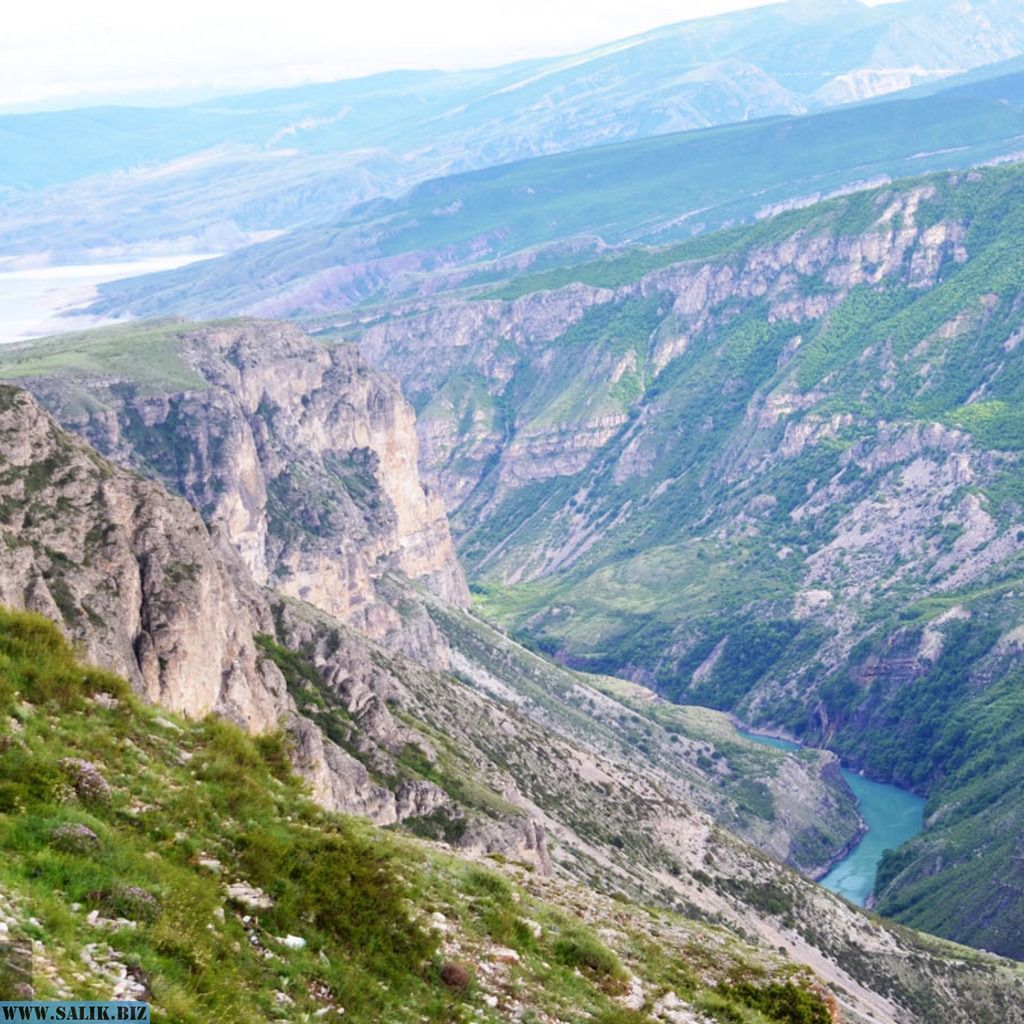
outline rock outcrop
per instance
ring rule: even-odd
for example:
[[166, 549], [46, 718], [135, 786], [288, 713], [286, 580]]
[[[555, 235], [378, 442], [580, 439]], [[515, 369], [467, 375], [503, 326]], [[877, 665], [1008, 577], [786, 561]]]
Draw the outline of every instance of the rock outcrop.
[[[321, 609], [276, 595], [257, 585], [220, 526], [208, 527], [190, 504], [153, 481], [116, 466], [60, 427], [26, 391], [0, 384], [0, 605], [35, 611], [60, 624], [89, 661], [126, 677], [146, 700], [190, 717], [222, 714], [258, 734], [284, 727], [292, 739], [294, 763], [323, 807], [386, 824], [438, 815], [457, 822], [460, 844], [481, 852], [500, 851], [549, 869], [542, 826], [530, 816], [531, 805], [521, 797], [484, 816], [435, 782], [402, 767], [402, 758], [410, 749], [431, 761], [438, 757], [423, 726], [407, 724], [409, 716], [443, 730], [459, 714], [460, 702], [482, 703], [449, 676], [393, 656]], [[309, 650], [323, 687], [312, 718], [292, 695], [299, 681], [286, 676], [266, 650], [275, 636], [293, 649]], [[485, 749], [487, 736], [448, 728], [459, 737], [469, 777], [501, 773]], [[334, 723], [321, 714], [326, 706], [352, 727], [338, 743], [329, 734]]]
[[0, 385], [0, 495], [3, 543], [0, 547], [0, 603], [33, 610], [63, 624], [90, 660], [127, 677], [146, 698], [193, 717], [216, 711], [259, 731], [273, 728], [290, 705], [284, 681], [277, 669], [259, 658], [253, 635], [273, 629], [267, 603], [245, 574], [224, 537], [208, 529], [196, 511], [157, 484], [111, 466], [81, 441], [65, 433], [25, 392]]
[[450, 539], [442, 501], [419, 482], [414, 415], [392, 380], [369, 369], [353, 346], [324, 347], [289, 325], [252, 321], [236, 321], [201, 327], [168, 324], [164, 344], [196, 382], [184, 389], [174, 380], [139, 383], [138, 378], [116, 373], [70, 374], [23, 381], [66, 426], [85, 437], [104, 455], [159, 479], [190, 502], [229, 539], [257, 583], [310, 602], [373, 636], [401, 630], [401, 616], [378, 595], [375, 584], [389, 571], [400, 571], [453, 603], [466, 603], [469, 594]]
[[[325, 736], [317, 725], [298, 713], [284, 676], [256, 641], [276, 631], [271, 595], [255, 583], [220, 527], [207, 527], [195, 509], [154, 482], [110, 464], [81, 440], [63, 431], [27, 392], [0, 384], [0, 604], [35, 611], [61, 624], [89, 661], [126, 677], [148, 701], [194, 718], [216, 712], [258, 733], [286, 726], [294, 739], [296, 762], [323, 806], [387, 823], [434, 809], [438, 796], [420, 786], [398, 786], [395, 792], [375, 782], [363, 764]], [[346, 631], [345, 648], [332, 651], [338, 666], [373, 668], [365, 639]], [[380, 721], [392, 722], [375, 692], [365, 685], [357, 692], [364, 706], [377, 710], [363, 715], [366, 735], [386, 735]], [[398, 684], [380, 671], [372, 681], [385, 695]]]

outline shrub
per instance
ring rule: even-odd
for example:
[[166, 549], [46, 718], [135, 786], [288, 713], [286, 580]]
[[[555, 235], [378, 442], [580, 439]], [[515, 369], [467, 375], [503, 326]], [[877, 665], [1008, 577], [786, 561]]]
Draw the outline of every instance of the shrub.
[[57, 848], [66, 852], [77, 853], [86, 853], [98, 849], [100, 843], [99, 838], [93, 830], [83, 824], [77, 823], [66, 823], [58, 826], [51, 832], [51, 842]]
[[128, 885], [116, 889], [103, 900], [104, 907], [118, 917], [141, 921], [153, 921], [160, 913], [160, 902], [154, 894], [137, 885]]
[[459, 991], [465, 990], [470, 983], [471, 975], [467, 967], [451, 962], [445, 962], [440, 971], [441, 981], [449, 988]]
[[615, 953], [604, 945], [587, 930], [574, 926], [565, 926], [554, 944], [554, 955], [557, 960], [567, 966], [581, 969], [598, 978], [613, 981], [624, 981], [628, 975]]
[[276, 906], [263, 916], [268, 926], [278, 933], [308, 934], [311, 926], [348, 949], [373, 954], [376, 969], [385, 975], [403, 974], [418, 967], [433, 954], [438, 940], [410, 921], [406, 908], [406, 887], [396, 876], [392, 859], [379, 844], [356, 835], [354, 828], [342, 827], [330, 834], [299, 834], [280, 828], [261, 828], [245, 834], [240, 866], [249, 880], [271, 894]]
[[831, 1024], [832, 1016], [824, 1000], [817, 994], [790, 982], [759, 985], [748, 982], [743, 982], [731, 985], [722, 985], [717, 989], [727, 998], [759, 1011], [776, 1024]]
[[111, 798], [111, 787], [95, 763], [75, 758], [64, 758], [58, 764], [69, 779], [78, 798], [85, 803], [109, 803]]
[[499, 903], [510, 903], [512, 898], [512, 888], [509, 882], [500, 875], [474, 865], [466, 874], [463, 889], [467, 894], [491, 898]]

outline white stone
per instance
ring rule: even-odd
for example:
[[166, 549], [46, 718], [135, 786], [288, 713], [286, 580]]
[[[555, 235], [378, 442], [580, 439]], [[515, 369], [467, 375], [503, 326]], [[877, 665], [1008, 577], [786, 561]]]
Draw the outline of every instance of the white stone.
[[274, 905], [272, 899], [262, 890], [244, 881], [240, 881], [227, 885], [228, 897], [237, 903], [254, 910], [269, 909]]
[[622, 1004], [626, 1009], [633, 1010], [639, 1010], [643, 1007], [645, 1000], [645, 996], [642, 983], [638, 977], [632, 975], [629, 980], [628, 989], [626, 993], [620, 1000]]

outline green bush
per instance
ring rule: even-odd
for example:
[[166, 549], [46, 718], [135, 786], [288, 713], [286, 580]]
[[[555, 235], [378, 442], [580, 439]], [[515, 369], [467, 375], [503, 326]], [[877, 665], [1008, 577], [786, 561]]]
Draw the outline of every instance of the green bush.
[[622, 982], [628, 975], [615, 953], [603, 944], [589, 931], [575, 925], [569, 925], [564, 927], [554, 944], [554, 955], [559, 962], [569, 967], [577, 968], [599, 978], [614, 982]]
[[718, 991], [727, 998], [759, 1011], [770, 1020], [779, 1024], [831, 1024], [832, 1018], [827, 1005], [819, 995], [790, 982], [759, 985], [748, 982], [741, 982], [736, 984], [719, 986]]

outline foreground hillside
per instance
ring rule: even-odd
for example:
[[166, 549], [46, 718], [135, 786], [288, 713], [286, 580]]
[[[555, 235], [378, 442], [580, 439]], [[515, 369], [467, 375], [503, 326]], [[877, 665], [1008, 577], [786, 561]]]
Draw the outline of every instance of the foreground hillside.
[[[141, 706], [123, 680], [77, 663], [55, 627], [39, 616], [0, 611], [0, 914], [8, 941], [31, 950], [28, 973], [14, 957], [1, 981], [6, 997], [145, 998], [160, 1020], [229, 1020], [241, 1015], [286, 1020], [340, 1014], [353, 1021], [559, 1020], [584, 1014], [607, 1024], [712, 1020], [750, 1024], [824, 1024], [836, 1018], [837, 999], [810, 970], [722, 925], [606, 898], [500, 857], [471, 862], [316, 809], [289, 767], [289, 740], [279, 732], [253, 739], [225, 721], [189, 720]], [[950, 971], [969, 1021], [1016, 1020], [1015, 969], [969, 951], [919, 945], [914, 954], [921, 967]], [[926, 1020], [905, 1010], [893, 1017], [871, 1011], [872, 1019]], [[867, 1019], [844, 1010], [843, 1021]]]
[[954, 937], [1019, 955], [1024, 891], [1015, 840], [1024, 812], [1018, 793], [1019, 599], [1024, 515], [1019, 486], [1022, 318], [1024, 171], [1011, 167], [917, 180], [853, 195], [676, 247], [643, 249], [511, 279], [472, 299], [401, 309], [354, 333], [371, 362], [395, 372], [418, 409], [425, 472], [439, 480], [484, 610], [570, 663], [647, 682], [675, 700], [719, 707], [834, 750], [875, 776], [929, 795], [927, 832], [886, 869], [879, 907]]
[[[276, 733], [253, 739], [223, 721], [188, 721], [143, 707], [119, 678], [78, 664], [54, 626], [37, 616], [0, 612], [0, 914], [7, 940], [31, 948], [31, 986], [36, 998], [129, 998], [150, 1000], [157, 1020], [189, 1021], [345, 1019], [351, 1021], [550, 1021], [583, 1015], [606, 1024], [694, 1020], [697, 1009], [715, 1020], [828, 1024], [834, 999], [811, 972], [730, 932], [673, 914], [603, 899], [568, 883], [537, 878], [529, 868], [497, 860], [474, 862], [319, 811], [289, 770], [287, 739]], [[11, 967], [3, 997], [29, 995]]]

